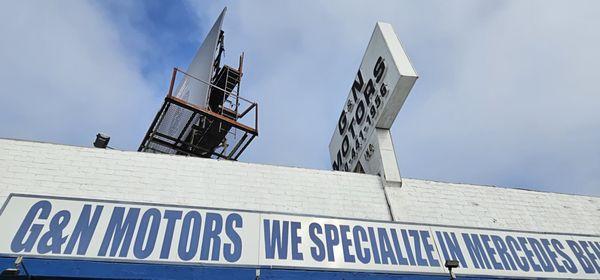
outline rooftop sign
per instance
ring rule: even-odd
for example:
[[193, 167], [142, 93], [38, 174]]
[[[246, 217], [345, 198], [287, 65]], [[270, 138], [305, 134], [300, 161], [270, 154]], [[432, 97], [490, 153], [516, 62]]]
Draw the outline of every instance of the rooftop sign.
[[355, 171], [360, 158], [368, 151], [366, 143], [370, 138], [376, 128], [390, 129], [395, 119], [417, 78], [417, 75], [411, 64], [390, 24], [378, 22], [375, 28], [346, 102], [343, 108], [329, 145], [331, 162], [334, 170]]
[[478, 275], [524, 277], [596, 279], [600, 278], [600, 237], [563, 234], [547, 234], [395, 223], [389, 222], [356, 220], [203, 208], [21, 195], [10, 195], [0, 213], [0, 255], [18, 255], [51, 258], [64, 258], [115, 261], [190, 264], [212, 264], [226, 266], [273, 267], [403, 273], [447, 274], [443, 265], [446, 259], [459, 259], [460, 267], [454, 270], [460, 275]]

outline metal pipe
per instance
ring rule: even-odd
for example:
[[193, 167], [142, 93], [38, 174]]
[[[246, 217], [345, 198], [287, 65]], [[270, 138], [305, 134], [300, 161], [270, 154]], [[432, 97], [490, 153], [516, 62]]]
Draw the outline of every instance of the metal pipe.
[[172, 96], [172, 92], [174, 87], [175, 77], [176, 79], [176, 74], [178, 70], [176, 67], [173, 70], [172, 79], [171, 77], [170, 85], [169, 89], [168, 96]]
[[237, 96], [241, 99], [250, 103], [252, 103], [252, 101], [244, 98], [230, 91], [228, 91], [222, 88], [206, 82], [195, 77], [179, 69], [177, 69], [177, 71], [182, 73], [187, 76], [191, 77], [193, 79], [203, 83], [211, 87], [213, 87], [223, 91], [231, 95]]
[[250, 111], [256, 106], [256, 103], [252, 103], [252, 105], [250, 106], [239, 115], [239, 118], [242, 118]]
[[143, 148], [145, 143], [149, 137], [152, 132], [152, 130], [155, 126], [159, 119], [164, 113], [165, 111], [165, 107], [166, 107], [168, 103], [166, 99], [165, 99], [158, 114], [156, 114], [156, 115], [150, 126], [147, 131], [145, 136], [141, 143], [139, 149], [138, 147], [138, 152], [141, 152]]

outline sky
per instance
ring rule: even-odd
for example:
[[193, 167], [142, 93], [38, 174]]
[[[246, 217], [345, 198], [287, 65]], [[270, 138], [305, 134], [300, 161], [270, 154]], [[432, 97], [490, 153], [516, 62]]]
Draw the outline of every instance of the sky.
[[1, 86], [0, 137], [32, 140], [90, 147], [98, 131], [111, 135], [111, 147], [135, 151], [167, 92], [172, 67], [186, 68], [215, 19], [224, 7], [228, 8], [224, 24], [226, 50], [223, 62], [235, 66], [240, 52], [246, 52], [241, 95], [260, 103], [259, 136], [241, 157], [240, 161], [330, 170], [328, 144], [376, 21], [391, 22], [419, 77], [391, 130], [402, 177], [450, 182], [502, 186], [554, 192], [600, 196], [600, 92], [597, 84], [600, 79], [600, 1], [215, 1], [4, 1], [0, 2], [0, 82]]

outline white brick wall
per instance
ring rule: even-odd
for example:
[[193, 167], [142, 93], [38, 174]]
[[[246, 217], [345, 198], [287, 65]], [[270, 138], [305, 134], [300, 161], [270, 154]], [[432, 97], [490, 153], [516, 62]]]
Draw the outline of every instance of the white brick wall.
[[[172, 204], [294, 213], [380, 220], [391, 219], [379, 177], [359, 174], [253, 164], [176, 156], [76, 147], [43, 143], [0, 139], [0, 204], [10, 192]], [[403, 188], [388, 188], [390, 203], [398, 221], [422, 223], [546, 232], [578, 233], [600, 235], [600, 198], [471, 185], [444, 183], [410, 179], [403, 179]]]
[[0, 203], [4, 201], [10, 192], [22, 193], [147, 202], [196, 206], [270, 211], [384, 220], [390, 219], [379, 177], [348, 173], [253, 164], [176, 156], [87, 148], [32, 142], [0, 139]]
[[410, 222], [438, 224], [450, 224], [463, 226], [546, 232], [574, 233], [600, 235], [600, 197], [595, 197], [550, 193], [498, 187], [445, 183], [421, 180], [403, 179], [403, 188], [389, 188], [388, 193], [391, 198], [396, 220]]

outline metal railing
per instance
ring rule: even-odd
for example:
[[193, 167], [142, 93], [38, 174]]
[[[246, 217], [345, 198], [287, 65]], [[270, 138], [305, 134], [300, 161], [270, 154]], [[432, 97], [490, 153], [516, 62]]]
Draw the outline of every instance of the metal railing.
[[[256, 133], [258, 133], [258, 104], [239, 95], [239, 85], [235, 87], [235, 91], [230, 91], [198, 78], [184, 71], [177, 68], [174, 68], [169, 90], [168, 93], [168, 97], [174, 97], [173, 92], [175, 84], [178, 78], [177, 73], [183, 74], [184, 76], [208, 86], [208, 90], [206, 96], [204, 104], [196, 104], [190, 103], [190, 104], [215, 113], [230, 119], [224, 112], [226, 108], [225, 106], [228, 102], [227, 100], [231, 99], [235, 101], [229, 101], [232, 107], [227, 108], [234, 112], [236, 117], [235, 117], [234, 121], [250, 128]], [[208, 106], [212, 88], [218, 89], [224, 93], [222, 103], [221, 110], [216, 112]], [[244, 119], [249, 114], [254, 116], [253, 120]]]
[[[195, 156], [231, 159], [236, 160], [258, 134], [258, 104], [247, 99], [239, 96], [239, 82], [228, 90], [193, 76], [174, 67], [167, 96], [161, 108], [152, 122], [138, 150], [142, 151], [175, 154], [183, 154]], [[218, 108], [214, 106], [218, 101], [213, 100], [212, 109], [210, 103], [210, 93], [224, 94]], [[194, 100], [189, 97], [190, 93], [199, 94]], [[176, 83], [178, 84], [177, 93], [174, 92]], [[201, 87], [193, 83], [202, 83]]]

